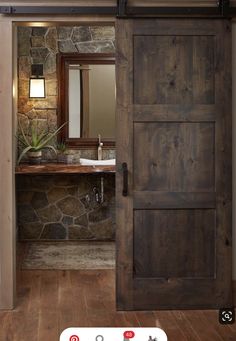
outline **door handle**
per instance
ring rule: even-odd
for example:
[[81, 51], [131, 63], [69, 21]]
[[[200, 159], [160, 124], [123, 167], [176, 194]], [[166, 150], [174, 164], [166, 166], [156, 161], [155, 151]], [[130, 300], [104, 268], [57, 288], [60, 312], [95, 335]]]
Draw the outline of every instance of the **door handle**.
[[124, 197], [128, 196], [128, 168], [127, 163], [123, 162], [125, 163], [122, 163], [123, 177], [123, 193], [122, 191], [123, 196], [126, 196]]

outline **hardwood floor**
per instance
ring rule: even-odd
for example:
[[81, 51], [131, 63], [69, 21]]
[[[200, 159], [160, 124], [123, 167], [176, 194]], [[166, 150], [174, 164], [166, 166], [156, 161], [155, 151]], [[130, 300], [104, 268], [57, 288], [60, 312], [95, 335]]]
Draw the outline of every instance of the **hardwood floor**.
[[8, 312], [0, 312], [0, 341], [58, 341], [60, 333], [68, 327], [94, 327], [98, 326], [123, 327], [159, 327], [164, 329], [168, 336], [170, 341], [236, 341], [236, 324], [229, 326], [223, 326], [218, 323], [218, 311], [167, 311], [145, 312], [117, 312], [115, 308], [115, 275], [113, 270], [89, 271], [27, 271], [18, 270], [17, 290], [18, 296], [16, 310]]
[[236, 325], [223, 326], [218, 323], [218, 311], [169, 311], [147, 312], [115, 312], [115, 278], [113, 270], [103, 270], [101, 271], [20, 271], [18, 281], [18, 298], [17, 307], [13, 312], [0, 312], [0, 341], [23, 341], [27, 340], [36, 341], [53, 341], [59, 340], [59, 335], [65, 328], [73, 326], [79, 327], [94, 326], [119, 326], [150, 327], [157, 326], [163, 328], [166, 332], [170, 341], [223, 341], [236, 340]]

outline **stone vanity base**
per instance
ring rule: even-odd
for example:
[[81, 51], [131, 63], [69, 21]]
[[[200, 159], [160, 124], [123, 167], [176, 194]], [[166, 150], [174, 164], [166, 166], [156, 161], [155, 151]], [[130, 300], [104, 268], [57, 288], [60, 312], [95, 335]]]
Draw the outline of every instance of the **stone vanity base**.
[[21, 175], [17, 177], [17, 212], [18, 232], [19, 240], [115, 240], [115, 175], [104, 175], [104, 202], [101, 204], [97, 203], [95, 197], [94, 186], [100, 191], [100, 176], [96, 175], [47, 175], [39, 176]]

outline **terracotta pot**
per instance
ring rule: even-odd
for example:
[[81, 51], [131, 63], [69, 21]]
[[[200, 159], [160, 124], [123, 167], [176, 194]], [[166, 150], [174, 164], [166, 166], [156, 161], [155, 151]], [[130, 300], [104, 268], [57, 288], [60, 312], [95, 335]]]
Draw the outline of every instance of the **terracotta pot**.
[[35, 151], [37, 152], [31, 151], [27, 153], [28, 159], [30, 164], [40, 164], [42, 159], [42, 152], [41, 150], [39, 151]]

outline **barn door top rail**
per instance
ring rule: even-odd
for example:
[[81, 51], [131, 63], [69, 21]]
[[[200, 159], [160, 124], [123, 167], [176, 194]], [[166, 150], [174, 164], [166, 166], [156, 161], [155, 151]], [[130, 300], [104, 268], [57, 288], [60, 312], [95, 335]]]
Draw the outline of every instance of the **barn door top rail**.
[[156, 6], [155, 7], [145, 6], [137, 7], [139, 6], [128, 6], [128, 0], [118, 0], [118, 8], [117, 17], [125, 17], [148, 16], [202, 16], [225, 17], [231, 17], [236, 16], [236, 7], [230, 7], [230, 0], [216, 0], [216, 7], [205, 7], [207, 6], [202, 7], [192, 6], [187, 7], [177, 6], [168, 6], [164, 7]]
[[48, 15], [56, 14], [63, 15], [69, 15], [73, 14], [78, 15], [110, 15], [124, 18], [148, 16], [156, 17], [161, 16], [195, 16], [228, 17], [236, 16], [236, 7], [230, 7], [230, 0], [222, 0], [216, 1], [216, 7], [179, 7], [173, 7], [169, 6], [163, 7], [155, 6], [157, 7], [143, 6], [129, 6], [128, 0], [117, 0], [117, 6], [0, 6], [0, 14], [9, 15], [18, 15], [22, 14], [27, 15], [39, 14]]

